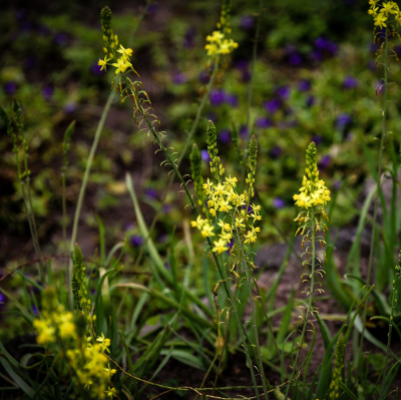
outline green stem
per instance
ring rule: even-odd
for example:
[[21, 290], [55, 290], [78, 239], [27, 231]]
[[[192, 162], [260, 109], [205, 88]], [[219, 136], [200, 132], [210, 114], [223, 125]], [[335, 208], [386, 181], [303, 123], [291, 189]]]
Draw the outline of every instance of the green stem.
[[[388, 91], [387, 87], [388, 77], [388, 28], [386, 28], [385, 41], [384, 66], [384, 92], [382, 116], [382, 132], [380, 144], [377, 181], [377, 190], [375, 196], [375, 202], [373, 220], [373, 226], [370, 245], [370, 251], [368, 264], [367, 285], [369, 288], [374, 255], [374, 244], [377, 226], [376, 224], [378, 208], [378, 200], [380, 189], [380, 182], [382, 170], [382, 160], [384, 141], [386, 134], [386, 125], [387, 103]], [[365, 324], [367, 313], [367, 305], [368, 299], [366, 299], [362, 319], [363, 325], [360, 342], [359, 351], [359, 358], [358, 363], [361, 363], [362, 348], [365, 329]]]
[[[102, 113], [95, 135], [86, 166], [83, 181], [80, 190], [76, 209], [74, 217], [73, 226], [70, 244], [69, 248], [70, 252], [74, 252], [74, 247], [76, 240], [79, 221], [81, 211], [85, 192], [89, 177], [90, 172], [92, 165], [93, 160], [98, 144], [100, 136], [104, 126], [105, 121], [114, 98], [114, 91], [111, 91], [105, 106]], [[72, 261], [70, 261], [68, 270], [67, 271], [67, 275], [69, 290], [69, 299], [70, 305], [72, 308], [72, 299], [73, 301], [72, 292], [71, 279], [72, 275], [73, 267]]]
[[[66, 204], [66, 179], [65, 177], [66, 171], [64, 167], [61, 175], [62, 179], [62, 220], [63, 240], [63, 248], [67, 245], [66, 230], [67, 221]], [[67, 246], [66, 251], [68, 251], [68, 247]]]
[[241, 260], [242, 269], [244, 270], [248, 284], [249, 284], [250, 296], [251, 309], [252, 327], [253, 329], [256, 348], [258, 368], [262, 381], [263, 389], [266, 400], [268, 399], [268, 393], [262, 357], [260, 346], [256, 320], [256, 310], [255, 301], [252, 295], [252, 282], [253, 280], [256, 286], [256, 282], [255, 279], [251, 279], [251, 275], [248, 268], [245, 251], [241, 239], [239, 235], [238, 229], [236, 229], [237, 242], [238, 242], [240, 246]]
[[288, 398], [290, 388], [296, 372], [296, 368], [302, 347], [303, 342], [305, 337], [307, 325], [309, 320], [309, 316], [311, 312], [312, 308], [313, 297], [314, 287], [315, 265], [316, 250], [315, 243], [315, 216], [313, 206], [311, 212], [311, 219], [312, 253], [311, 257], [312, 257], [311, 263], [310, 288], [309, 299], [304, 322], [301, 336], [298, 350], [295, 359], [289, 384], [286, 390], [285, 396], [285, 400]]

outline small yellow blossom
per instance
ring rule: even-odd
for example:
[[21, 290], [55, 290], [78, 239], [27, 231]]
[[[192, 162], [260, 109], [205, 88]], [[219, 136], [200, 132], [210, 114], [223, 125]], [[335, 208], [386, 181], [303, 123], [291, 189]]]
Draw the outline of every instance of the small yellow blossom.
[[115, 388], [112, 388], [108, 387], [108, 391], [107, 389], [105, 392], [108, 398], [109, 397], [117, 397], [117, 392]]
[[132, 56], [133, 50], [128, 48], [126, 50], [120, 43], [120, 49], [116, 51], [120, 53], [121, 53], [124, 58], [127, 59]]
[[120, 73], [124, 73], [127, 69], [127, 68], [132, 67], [132, 64], [125, 59], [123, 58], [119, 58], [116, 63], [110, 64], [115, 67], [116, 67], [115, 75], [116, 74]]
[[101, 65], [101, 70], [106, 70], [107, 62], [111, 60], [111, 58], [107, 58], [107, 55], [106, 57], [105, 55], [104, 60], [99, 59], [98, 64], [100, 67]]
[[228, 250], [228, 248], [225, 241], [223, 239], [217, 240], [219, 241], [214, 242], [214, 246], [212, 250], [214, 252], [219, 254], [224, 252]]
[[384, 14], [380, 13], [374, 17], [374, 25], [380, 26], [380, 28], [387, 27], [386, 23], [384, 22], [388, 19]]

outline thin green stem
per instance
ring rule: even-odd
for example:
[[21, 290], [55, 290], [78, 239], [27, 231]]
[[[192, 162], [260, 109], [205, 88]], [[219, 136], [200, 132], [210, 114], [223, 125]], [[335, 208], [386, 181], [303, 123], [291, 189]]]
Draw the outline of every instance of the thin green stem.
[[238, 243], [240, 247], [241, 261], [242, 268], [245, 273], [248, 284], [249, 285], [250, 295], [251, 310], [252, 326], [254, 334], [255, 345], [256, 345], [257, 360], [259, 372], [262, 380], [263, 389], [266, 400], [268, 399], [267, 387], [261, 351], [260, 348], [259, 337], [257, 328], [256, 317], [256, 310], [255, 301], [252, 295], [252, 282], [256, 283], [255, 278], [252, 279], [248, 268], [249, 268], [243, 244], [239, 235], [238, 229], [236, 229], [236, 234]]
[[[97, 127], [94, 139], [87, 162], [83, 180], [80, 190], [77, 205], [75, 212], [72, 232], [70, 244], [69, 248], [70, 252], [73, 252], [76, 240], [77, 234], [80, 215], [81, 211], [86, 188], [88, 182], [89, 176], [93, 161], [97, 148], [100, 136], [102, 131], [109, 111], [114, 98], [114, 91], [111, 91], [105, 106], [102, 113], [101, 118]], [[72, 299], [73, 301], [72, 292], [71, 279], [72, 275], [73, 267], [72, 261], [70, 261], [68, 270], [67, 271], [67, 275], [69, 290], [69, 299], [70, 305], [72, 308]]]
[[[246, 131], [246, 141], [248, 141], [250, 136], [250, 124], [251, 118], [250, 119], [253, 90], [254, 80], [254, 73], [257, 54], [257, 47], [259, 36], [261, 23], [261, 19], [263, 4], [263, 0], [259, 0], [259, 9], [258, 20], [254, 40], [252, 54], [251, 72], [251, 76], [248, 88], [247, 108]], [[245, 163], [247, 155], [247, 149], [245, 147], [243, 158], [244, 170], [245, 172]]]
[[[388, 92], [387, 84], [388, 82], [388, 28], [386, 28], [385, 41], [384, 64], [384, 92], [382, 116], [382, 133], [380, 142], [380, 146], [378, 164], [377, 185], [377, 190], [375, 196], [375, 201], [372, 232], [370, 246], [370, 251], [368, 264], [367, 285], [369, 287], [371, 278], [371, 274], [374, 256], [374, 243], [376, 235], [376, 224], [379, 200], [380, 184], [382, 169], [382, 161], [384, 142], [386, 134], [386, 124]], [[367, 305], [368, 299], [366, 299], [362, 317], [363, 326], [360, 340], [358, 365], [361, 361], [363, 340], [365, 329], [365, 324], [367, 313]]]
[[[62, 220], [63, 240], [63, 249], [65, 245], [66, 246], [67, 246], [66, 230], [67, 221], [66, 204], [66, 178], [65, 176], [66, 172], [64, 167], [61, 175], [62, 181]], [[68, 251], [68, 247], [66, 247], [66, 251]]]
[[303, 342], [305, 337], [307, 325], [309, 320], [309, 316], [311, 312], [312, 308], [313, 296], [314, 289], [315, 263], [316, 252], [315, 241], [315, 216], [313, 206], [311, 209], [311, 236], [312, 242], [311, 267], [310, 284], [310, 288], [308, 304], [302, 330], [299, 346], [296, 355], [292, 370], [292, 373], [290, 379], [290, 383], [287, 387], [284, 400], [286, 400], [288, 397], [292, 382], [294, 378], [298, 361], [302, 347]]

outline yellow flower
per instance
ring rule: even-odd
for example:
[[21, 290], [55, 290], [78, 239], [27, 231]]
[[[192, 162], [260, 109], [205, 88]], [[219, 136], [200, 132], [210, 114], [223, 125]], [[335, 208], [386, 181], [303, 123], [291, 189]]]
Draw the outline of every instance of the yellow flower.
[[206, 223], [202, 228], [201, 233], [204, 238], [214, 236], [213, 227], [208, 223]]
[[129, 49], [125, 49], [120, 43], [120, 49], [116, 51], [120, 53], [121, 53], [124, 58], [127, 59], [132, 56], [133, 50], [128, 48]]
[[127, 68], [132, 67], [132, 64], [123, 58], [119, 58], [116, 63], [110, 64], [115, 67], [116, 67], [115, 75], [116, 74], [120, 73], [124, 73], [125, 72]]
[[226, 246], [226, 242], [222, 239], [219, 240], [213, 243], [214, 245], [212, 251], [219, 254], [223, 252], [228, 250], [228, 247]]
[[108, 387], [108, 391], [107, 389], [105, 392], [108, 398], [109, 397], [117, 397], [117, 392], [115, 388], [112, 388]]
[[101, 337], [99, 337], [95, 340], [99, 342], [99, 346], [102, 352], [106, 351], [110, 352], [110, 349], [109, 351], [108, 346], [110, 346], [110, 339], [104, 337], [104, 335], [102, 332]]
[[107, 55], [106, 57], [105, 55], [104, 60], [99, 59], [98, 64], [100, 67], [101, 65], [101, 70], [106, 70], [107, 62], [111, 60], [111, 58], [107, 58]]
[[374, 25], [380, 26], [380, 28], [387, 27], [386, 23], [384, 22], [388, 19], [387, 18], [384, 14], [380, 13], [374, 17]]
[[250, 231], [249, 230], [245, 236], [245, 240], [244, 243], [246, 244], [250, 243], [254, 243], [255, 242], [257, 238], [256, 236], [256, 232], [253, 230]]

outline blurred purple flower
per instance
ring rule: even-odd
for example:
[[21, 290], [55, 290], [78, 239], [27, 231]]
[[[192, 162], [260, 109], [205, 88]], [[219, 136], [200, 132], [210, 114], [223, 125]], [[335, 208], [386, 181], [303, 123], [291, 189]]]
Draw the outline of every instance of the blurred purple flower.
[[379, 81], [377, 81], [376, 84], [376, 93], [379, 94], [384, 93], [384, 88], [385, 90], [383, 82]]
[[56, 34], [54, 38], [56, 43], [61, 46], [63, 46], [67, 45], [68, 41], [68, 37], [67, 36], [65, 33], [60, 32]]
[[309, 95], [306, 100], [306, 105], [308, 108], [312, 107], [315, 103], [316, 100], [314, 96], [310, 95]]
[[4, 294], [0, 292], [0, 310], [3, 305], [4, 307], [5, 302], [6, 304], [7, 299], [5, 295]]
[[293, 52], [295, 53], [290, 54], [288, 58], [288, 63], [293, 66], [297, 66], [301, 64], [302, 63], [302, 59], [301, 55], [297, 52]]
[[189, 48], [193, 48], [195, 44], [195, 39], [197, 31], [195, 27], [194, 26], [190, 26], [186, 31], [183, 41], [183, 47], [189, 49]]
[[38, 26], [37, 30], [39, 35], [43, 36], [47, 36], [51, 33], [50, 28], [46, 25], [42, 24]]
[[339, 180], [335, 180], [333, 183], [333, 189], [334, 191], [338, 191], [340, 188], [342, 184], [343, 183]]
[[123, 231], [129, 231], [134, 229], [135, 227], [134, 223], [130, 222], [129, 222], [125, 224], [123, 229], [125, 230]]
[[342, 130], [348, 125], [352, 122], [351, 116], [345, 113], [341, 113], [337, 118], [335, 123], [336, 127], [338, 130]]
[[90, 293], [93, 297], [96, 293], [96, 289], [95, 288], [91, 288], [90, 291]]
[[335, 55], [337, 51], [337, 45], [334, 43], [324, 38], [321, 37], [316, 39], [314, 43], [315, 49], [312, 51], [311, 56], [315, 61], [321, 61], [325, 55], [331, 56], [331, 57]]
[[264, 106], [265, 110], [271, 114], [274, 114], [280, 109], [281, 105], [281, 101], [278, 99], [273, 99], [264, 103]]
[[327, 40], [321, 37], [315, 40], [314, 44], [317, 49], [323, 50], [327, 44], [328, 42]]
[[165, 204], [163, 207], [163, 213], [166, 214], [170, 213], [173, 208], [172, 205], [168, 204]]
[[234, 246], [234, 239], [231, 239], [227, 244], [229, 248], [230, 249], [226, 251], [229, 252], [231, 251]]
[[279, 146], [274, 146], [269, 152], [270, 157], [275, 159], [279, 157], [282, 153], [282, 148]]
[[166, 261], [164, 265], [167, 270], [171, 270], [171, 267], [170, 262]]
[[225, 94], [224, 90], [220, 90], [212, 89], [210, 93], [210, 101], [213, 106], [219, 106], [223, 104], [225, 100]]
[[230, 143], [231, 139], [231, 135], [229, 130], [228, 129], [224, 129], [222, 130], [221, 130], [218, 136], [218, 140], [223, 144], [227, 144]]
[[209, 154], [207, 150], [201, 150], [201, 156], [202, 160], [206, 162], [210, 162], [210, 158]]
[[93, 62], [91, 66], [91, 72], [95, 75], [100, 76], [104, 74], [106, 72], [103, 70], [101, 70], [101, 66], [97, 64], [99, 63], [97, 62]]
[[286, 99], [289, 97], [290, 93], [290, 87], [286, 85], [285, 85], [277, 88], [275, 92], [278, 96], [285, 100]]
[[178, 84], [182, 84], [186, 82], [187, 81], [187, 77], [185, 73], [179, 72], [181, 73], [174, 74], [173, 77], [173, 83]]
[[359, 83], [357, 79], [350, 75], [349, 75], [345, 77], [342, 84], [345, 89], [353, 89], [359, 86]]
[[376, 51], [381, 47], [376, 43], [371, 42], [368, 47], [370, 52], [372, 53], [376, 53]]
[[230, 94], [226, 94], [225, 97], [225, 102], [232, 107], [234, 107], [234, 108], [238, 106], [238, 97], [236, 95]]
[[52, 98], [53, 94], [53, 89], [51, 87], [47, 86], [42, 89], [42, 96], [44, 99], [48, 101]]
[[328, 168], [331, 162], [331, 156], [327, 155], [324, 155], [318, 164], [318, 167], [319, 171], [323, 171]]
[[312, 141], [317, 145], [321, 144], [323, 139], [322, 138], [320, 135], [315, 135], [312, 137]]
[[267, 128], [272, 126], [272, 124], [271, 120], [266, 117], [259, 117], [256, 121], [256, 126], [260, 128]]
[[21, 20], [25, 19], [26, 15], [26, 11], [23, 9], [18, 9], [15, 14], [15, 19], [21, 21]]
[[285, 201], [281, 198], [277, 198], [273, 199], [273, 206], [277, 209], [281, 209], [285, 207]]
[[38, 317], [36, 316], [38, 316], [38, 312], [36, 306], [34, 305], [32, 305], [32, 309], [34, 316]]
[[32, 56], [28, 56], [24, 61], [24, 68], [26, 69], [30, 69], [34, 67], [36, 63], [36, 57], [31, 55]]
[[157, 199], [158, 195], [157, 191], [153, 188], [148, 188], [145, 190], [145, 194], [149, 197], [155, 199]]
[[72, 101], [68, 102], [64, 107], [64, 112], [67, 114], [69, 114], [75, 111], [76, 107], [76, 103]]
[[205, 71], [201, 71], [198, 76], [198, 80], [202, 83], [204, 84], [208, 84], [210, 80], [210, 75]]
[[299, 82], [297, 86], [297, 87], [300, 92], [306, 92], [310, 90], [311, 88], [311, 84], [310, 80], [306, 80], [304, 79], [300, 81]]
[[240, 27], [245, 29], [249, 29], [253, 27], [254, 23], [254, 19], [249, 15], [245, 15], [241, 17], [240, 23]]
[[240, 59], [234, 63], [235, 68], [239, 70], [249, 69], [248, 68], [249, 61], [248, 63], [248, 61], [244, 59]]
[[159, 6], [159, 5], [154, 3], [152, 4], [148, 7], [148, 13], [152, 15], [154, 15], [158, 12], [160, 7]]
[[134, 247], [138, 247], [142, 245], [144, 240], [143, 241], [143, 237], [139, 235], [132, 235], [129, 240], [132, 246]]
[[251, 81], [252, 76], [251, 72], [247, 69], [245, 69], [241, 71], [241, 80], [243, 83], [247, 83]]
[[11, 95], [15, 94], [16, 90], [17, 90], [17, 86], [15, 82], [13, 81], [8, 81], [10, 82], [6, 82], [3, 86], [3, 89], [6, 94]]
[[240, 129], [239, 130], [239, 134], [242, 139], [244, 139], [247, 135], [247, 127], [245, 125], [241, 125]]

